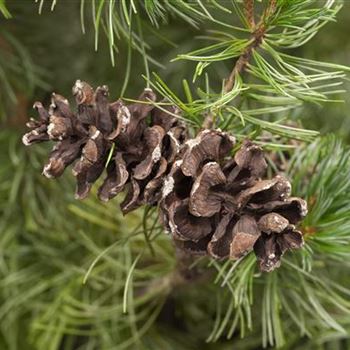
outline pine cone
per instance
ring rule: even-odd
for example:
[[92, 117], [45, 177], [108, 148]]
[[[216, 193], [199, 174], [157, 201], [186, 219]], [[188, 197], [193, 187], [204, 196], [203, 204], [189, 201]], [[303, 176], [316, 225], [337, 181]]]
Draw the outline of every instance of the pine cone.
[[279, 175], [270, 180], [262, 180], [267, 168], [262, 149], [248, 140], [244, 141], [241, 147], [231, 159], [225, 159], [230, 153], [235, 143], [234, 139], [223, 132], [216, 130], [204, 130], [193, 140], [187, 141], [178, 159], [173, 165], [164, 183], [161, 205], [162, 216], [164, 224], [171, 233], [177, 245], [183, 249], [195, 254], [208, 254], [217, 259], [238, 259], [254, 249], [262, 271], [270, 271], [279, 266], [282, 255], [289, 249], [299, 248], [304, 244], [301, 232], [297, 231], [294, 226], [304, 218], [307, 212], [306, 202], [300, 198], [290, 197], [291, 185], [287, 179]]
[[[47, 178], [55, 178], [61, 176], [66, 167], [74, 163], [72, 172], [77, 181], [76, 198], [83, 199], [88, 195], [93, 184], [102, 174], [107, 166], [106, 170], [107, 174], [98, 191], [99, 198], [104, 201], [109, 200], [128, 187], [128, 192], [121, 206], [124, 213], [134, 209], [145, 203], [150, 204], [157, 203], [164, 175], [170, 168], [187, 136], [185, 126], [177, 116], [179, 112], [175, 106], [166, 106], [162, 109], [156, 108], [150, 103], [156, 100], [156, 96], [150, 89], [146, 89], [139, 98], [139, 102], [126, 106], [121, 99], [112, 103], [108, 103], [108, 90], [106, 86], [98, 87], [95, 92], [91, 86], [78, 80], [72, 89], [78, 106], [76, 113], [71, 110], [68, 100], [57, 94], [52, 94], [52, 102], [48, 112], [39, 101], [35, 103], [34, 108], [39, 112], [39, 120], [31, 119], [27, 126], [33, 129], [22, 137], [25, 145], [51, 140], [57, 142], [50, 155], [48, 163], [44, 166], [43, 173]], [[106, 165], [111, 151], [113, 151], [111, 161]], [[150, 115], [150, 122], [145, 121]]]

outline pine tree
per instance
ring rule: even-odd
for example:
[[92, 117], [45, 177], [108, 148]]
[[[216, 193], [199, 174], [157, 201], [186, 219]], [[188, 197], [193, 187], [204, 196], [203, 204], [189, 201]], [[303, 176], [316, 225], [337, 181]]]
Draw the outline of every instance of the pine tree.
[[[305, 114], [322, 113], [317, 106], [329, 104], [333, 110], [344, 96], [348, 67], [339, 64], [314, 61], [303, 47], [312, 39], [322, 48], [323, 26], [336, 19], [342, 6], [340, 1], [294, 0], [235, 1], [97, 0], [72, 2], [40, 0], [29, 4], [0, 1], [3, 25], [0, 30], [0, 111], [4, 125], [24, 126], [29, 102], [41, 99], [35, 106], [40, 116], [29, 122], [30, 131], [24, 138], [25, 144], [53, 140], [57, 143], [43, 172], [48, 178], [62, 175], [56, 182], [41, 177], [42, 165], [50, 151], [45, 145], [26, 148], [20, 142], [21, 131], [2, 130], [1, 135], [3, 168], [1, 172], [0, 299], [0, 348], [9, 349], [257, 349], [264, 347], [291, 349], [347, 348], [350, 344], [350, 311], [348, 278], [350, 250], [349, 181], [350, 150], [337, 134], [319, 132], [316, 118], [305, 119]], [[201, 236], [209, 227], [231, 229], [237, 240], [221, 241], [215, 231], [209, 242]], [[244, 207], [237, 218], [222, 208], [223, 198]], [[78, 184], [75, 197], [87, 198], [80, 202], [74, 199], [73, 176], [63, 173], [64, 168], [75, 161], [73, 172]], [[78, 108], [68, 109], [69, 90], [76, 80], [73, 91]], [[127, 200], [111, 199], [128, 186]], [[309, 209], [306, 218], [303, 201], [297, 197], [305, 199]], [[125, 213], [137, 208], [124, 217], [116, 204], [120, 204]], [[234, 200], [226, 198], [231, 189], [235, 190]], [[200, 258], [188, 251], [205, 252]], [[90, 82], [94, 89], [77, 78]]]

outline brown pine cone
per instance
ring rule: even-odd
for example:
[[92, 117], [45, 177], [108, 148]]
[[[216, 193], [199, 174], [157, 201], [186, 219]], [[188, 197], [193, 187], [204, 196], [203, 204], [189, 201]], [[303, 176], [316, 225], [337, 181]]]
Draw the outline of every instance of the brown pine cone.
[[[90, 85], [78, 80], [72, 89], [78, 106], [76, 113], [71, 110], [68, 100], [57, 94], [52, 94], [52, 102], [48, 111], [38, 102], [34, 104], [39, 114], [39, 120], [31, 119], [27, 126], [33, 130], [23, 136], [23, 144], [28, 145], [39, 142], [52, 140], [57, 141], [42, 172], [47, 178], [55, 178], [62, 175], [66, 167], [74, 163], [72, 172], [77, 181], [76, 198], [83, 199], [88, 195], [93, 184], [101, 176], [105, 169], [107, 174], [98, 192], [99, 198], [104, 201], [108, 201], [127, 187], [128, 192], [124, 201], [121, 206], [124, 213], [136, 208], [142, 204], [156, 204], [159, 196], [164, 174], [169, 170], [183, 143], [187, 137], [186, 128], [178, 116], [180, 111], [175, 107], [170, 105], [160, 109], [150, 103], [156, 101], [156, 95], [149, 89], [145, 89], [137, 102], [126, 106], [121, 99], [112, 103], [108, 103], [108, 90], [106, 86], [98, 87], [95, 92]], [[106, 164], [111, 152], [113, 152], [111, 161]], [[149, 115], [150, 121], [145, 120]]]
[[294, 225], [301, 221], [307, 213], [306, 202], [300, 198], [290, 197], [291, 185], [287, 179], [279, 175], [270, 180], [262, 180], [267, 168], [262, 148], [247, 140], [229, 161], [226, 158], [232, 150], [235, 140], [219, 130], [204, 130], [193, 140], [187, 141], [178, 159], [173, 165], [164, 183], [161, 207], [163, 222], [180, 248], [195, 254], [208, 254], [217, 259], [238, 259], [254, 249], [262, 271], [270, 271], [279, 266], [281, 256], [289, 249], [299, 248], [304, 244], [301, 232], [297, 231]]

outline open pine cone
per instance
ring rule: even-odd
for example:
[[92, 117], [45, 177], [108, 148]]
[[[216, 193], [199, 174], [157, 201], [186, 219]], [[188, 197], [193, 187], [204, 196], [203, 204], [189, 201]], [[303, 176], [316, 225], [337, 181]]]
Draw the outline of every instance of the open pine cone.
[[[149, 89], [145, 89], [139, 98], [139, 102], [126, 106], [121, 99], [112, 103], [108, 103], [108, 90], [106, 86], [98, 87], [95, 92], [91, 86], [78, 80], [72, 89], [78, 106], [76, 113], [71, 110], [68, 100], [57, 94], [52, 94], [52, 102], [48, 111], [38, 101], [33, 105], [39, 114], [39, 120], [31, 119], [27, 126], [33, 130], [23, 136], [23, 144], [28, 145], [38, 142], [51, 140], [56, 142], [42, 173], [49, 178], [59, 177], [69, 165], [75, 163], [72, 170], [77, 181], [76, 198], [82, 199], [87, 196], [93, 184], [102, 174], [106, 168], [107, 174], [98, 192], [99, 198], [104, 201], [109, 200], [128, 187], [128, 192], [121, 206], [123, 212], [126, 213], [145, 203], [152, 204], [157, 203], [164, 176], [174, 160], [182, 144], [186, 138], [186, 129], [180, 119], [175, 116], [180, 113], [175, 106], [166, 106], [162, 109], [156, 108], [150, 103], [156, 100], [155, 94]], [[112, 151], [111, 161], [107, 162]], [[150, 115], [150, 122], [145, 121]]]
[[179, 248], [194, 254], [208, 254], [216, 259], [238, 259], [254, 249], [261, 271], [270, 271], [279, 266], [281, 257], [287, 250], [301, 247], [303, 243], [302, 233], [294, 228], [307, 214], [306, 202], [300, 198], [290, 197], [291, 185], [285, 177], [278, 175], [271, 179], [263, 179], [267, 166], [262, 149], [249, 140], [245, 140], [235, 155], [231, 156], [235, 138], [219, 130], [203, 130], [193, 139], [189, 139], [186, 125], [181, 121], [179, 111], [175, 106], [169, 105], [159, 108], [152, 104], [157, 98], [150, 89], [145, 89], [136, 103], [125, 105], [122, 100], [108, 103], [108, 90], [106, 86], [99, 87], [94, 91], [91, 86], [78, 80], [72, 89], [77, 105], [77, 112], [72, 112], [68, 100], [54, 93], [48, 112], [39, 101], [34, 104], [39, 114], [39, 120], [31, 119], [27, 125], [32, 130], [22, 137], [25, 145], [52, 140], [56, 143], [43, 170], [45, 176], [51, 178], [60, 177], [67, 166], [74, 164], [72, 170], [77, 181], [76, 198], [82, 199], [87, 196], [94, 182], [106, 171], [106, 176], [98, 191], [98, 197], [104, 201], [108, 201], [127, 188], [127, 194], [120, 207], [124, 214], [144, 204], [159, 205], [162, 220]]
[[163, 221], [179, 247], [195, 254], [208, 254], [217, 259], [238, 259], [254, 249], [262, 271], [271, 271], [280, 265], [280, 258], [288, 249], [299, 248], [303, 245], [303, 237], [300, 231], [296, 230], [295, 225], [303, 219], [307, 213], [306, 202], [300, 198], [290, 197], [291, 185], [287, 179], [279, 175], [270, 180], [262, 180], [261, 177], [265, 174], [267, 166], [262, 149], [248, 140], [244, 141], [241, 147], [231, 159], [226, 159], [236, 141], [225, 133], [217, 130], [204, 130], [194, 139], [187, 142], [165, 181], [161, 205]]

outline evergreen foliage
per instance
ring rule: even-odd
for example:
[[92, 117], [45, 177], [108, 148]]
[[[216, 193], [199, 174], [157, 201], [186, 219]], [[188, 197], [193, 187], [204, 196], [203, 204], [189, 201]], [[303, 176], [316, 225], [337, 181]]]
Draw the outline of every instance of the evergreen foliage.
[[[269, 274], [257, 272], [253, 254], [237, 261], [218, 262], [205, 258], [194, 260], [190, 267], [191, 279], [184, 278], [182, 260], [175, 252], [169, 237], [165, 235], [153, 208], [140, 209], [124, 218], [117, 210], [117, 201], [107, 204], [97, 202], [95, 194], [83, 202], [72, 200], [73, 185], [69, 174], [57, 182], [47, 182], [40, 174], [42, 160], [48, 151], [44, 148], [29, 152], [19, 143], [19, 132], [4, 129], [0, 135], [1, 152], [0, 189], [0, 349], [52, 350], [102, 349], [258, 349], [262, 346], [289, 349], [346, 349], [350, 347], [350, 289], [348, 276], [350, 256], [349, 178], [350, 150], [336, 135], [319, 135], [317, 121], [307, 121], [308, 129], [304, 128], [305, 114], [324, 103], [341, 101], [348, 67], [339, 64], [320, 62], [303, 56], [302, 46], [312, 39], [324, 25], [335, 20], [341, 8], [340, 1], [286, 0], [269, 1], [169, 0], [85, 0], [69, 3], [62, 0], [43, 0], [27, 5], [0, 0], [2, 26], [0, 30], [0, 111], [4, 125], [16, 119], [9, 116], [18, 114], [15, 103], [24, 96], [25, 105], [39, 95], [47, 96], [50, 87], [68, 89], [72, 79], [93, 76], [89, 70], [96, 66], [94, 81], [116, 87], [122, 96], [137, 96], [138, 89], [148, 85], [181, 109], [194, 134], [207, 122], [233, 133], [240, 140], [249, 137], [269, 151], [271, 175], [283, 168], [292, 181], [294, 193], [308, 200], [309, 213], [301, 228], [305, 235], [306, 246], [300, 252], [286, 254], [281, 268]], [[36, 21], [46, 26], [56, 40], [46, 40]], [[63, 18], [73, 25], [71, 40]], [[23, 29], [16, 21], [17, 16], [27, 21]], [[33, 31], [28, 38], [24, 32], [32, 25]], [[41, 43], [43, 48], [33, 47], [35, 42]], [[55, 49], [60, 39], [64, 44]]]

